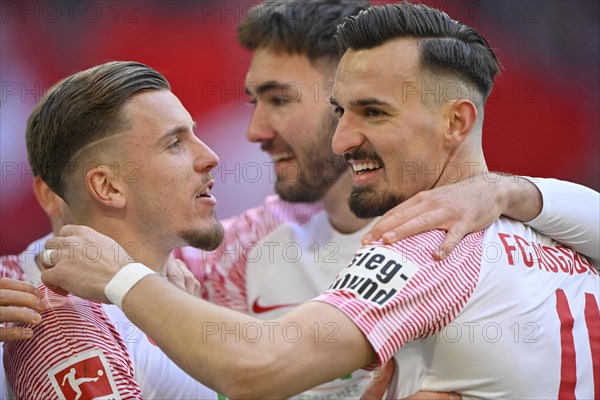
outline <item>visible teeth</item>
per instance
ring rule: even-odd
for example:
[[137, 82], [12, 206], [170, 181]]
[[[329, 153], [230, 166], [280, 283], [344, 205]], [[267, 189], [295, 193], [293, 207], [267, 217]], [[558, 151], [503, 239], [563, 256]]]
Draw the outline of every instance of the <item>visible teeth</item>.
[[282, 161], [280, 160], [291, 158], [293, 155], [290, 153], [282, 153], [284, 154], [272, 155], [272, 157], [273, 161], [275, 162]]
[[352, 164], [353, 171], [356, 172], [361, 172], [365, 170], [371, 170], [381, 168], [381, 166], [379, 162], [375, 161], [370, 161], [368, 162], [364, 162], [356, 163]]
[[205, 195], [210, 195], [210, 188], [208, 187], [206, 188], [195, 197], [199, 197]]

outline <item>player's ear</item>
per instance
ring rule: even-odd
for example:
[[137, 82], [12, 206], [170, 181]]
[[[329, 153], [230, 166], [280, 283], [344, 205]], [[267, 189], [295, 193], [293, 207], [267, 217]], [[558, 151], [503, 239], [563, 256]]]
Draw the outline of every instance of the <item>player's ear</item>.
[[66, 205], [60, 196], [53, 192], [47, 184], [39, 176], [35, 176], [33, 183], [33, 187], [34, 193], [38, 202], [42, 208], [50, 218], [58, 219], [62, 219], [65, 211]]
[[445, 145], [447, 149], [452, 149], [458, 146], [468, 137], [476, 123], [478, 116], [478, 112], [477, 108], [473, 102], [467, 99], [457, 99], [457, 100], [447, 103], [448, 108], [448, 129], [445, 136]]
[[88, 192], [95, 200], [108, 207], [123, 208], [126, 203], [126, 198], [124, 194], [121, 181], [120, 181], [117, 169], [111, 168], [105, 165], [97, 165], [87, 171], [85, 175], [85, 186]]

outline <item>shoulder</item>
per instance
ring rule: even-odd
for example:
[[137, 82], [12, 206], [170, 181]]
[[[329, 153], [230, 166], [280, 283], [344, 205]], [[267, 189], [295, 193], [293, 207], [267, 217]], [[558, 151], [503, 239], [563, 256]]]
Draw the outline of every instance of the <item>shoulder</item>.
[[33, 328], [34, 334], [30, 340], [10, 342], [4, 344], [8, 380], [16, 395], [23, 398], [64, 397], [60, 383], [73, 368], [79, 374], [91, 365], [95, 372], [100, 371], [98, 382], [103, 381], [113, 389], [134, 399], [139, 395], [139, 388], [135, 382], [132, 362], [121, 337], [104, 312], [101, 305], [72, 296], [57, 295], [42, 284], [39, 288], [48, 304], [42, 315], [42, 322]]
[[457, 265], [469, 260], [474, 260], [481, 256], [481, 250], [483, 242], [484, 232], [483, 230], [468, 234], [457, 244], [452, 253], [442, 262], [436, 261], [433, 257], [433, 253], [443, 242], [445, 238], [446, 232], [442, 230], [433, 230], [411, 236], [395, 243], [389, 244], [384, 244], [380, 241], [376, 241], [361, 248], [356, 252], [351, 264], [360, 259], [360, 255], [371, 254], [384, 254], [388, 258], [410, 262], [420, 267], [431, 267], [434, 265]]
[[316, 299], [332, 305], [348, 315], [363, 332], [377, 352], [381, 362], [386, 361], [405, 343], [416, 338], [428, 336], [440, 330], [464, 308], [477, 284], [480, 271], [482, 231], [467, 236], [456, 248], [453, 256], [441, 261], [434, 260], [432, 254], [444, 239], [444, 231], [429, 231], [403, 240], [391, 245], [385, 245], [381, 242], [374, 242], [360, 248], [355, 254], [349, 265], [341, 271], [329, 291]]
[[25, 351], [30, 347], [37, 349], [50, 349], [59, 347], [76, 348], [76, 343], [86, 343], [92, 346], [97, 345], [104, 347], [121, 347], [115, 340], [120, 337], [104, 312], [101, 304], [89, 301], [70, 295], [66, 296], [55, 293], [42, 284], [38, 286], [47, 307], [42, 313], [42, 322], [33, 328], [33, 338], [27, 341], [11, 342], [6, 351], [20, 352]]
[[473, 290], [479, 275], [481, 264], [481, 247], [483, 230], [466, 236], [455, 249], [452, 255], [441, 261], [433, 259], [433, 252], [443, 242], [445, 232], [436, 230], [413, 236], [393, 244], [385, 245], [380, 241], [361, 247], [354, 255], [347, 268], [341, 271], [330, 289], [353, 292], [364, 300], [368, 300], [381, 306], [398, 296], [431, 295], [435, 288], [441, 285], [451, 285], [453, 291], [464, 297]]
[[[418, 234], [392, 244], [381, 246], [391, 251], [409, 259], [416, 264], [423, 266], [431, 266], [436, 262], [433, 258], [433, 253], [443, 242], [447, 232], [439, 230], [432, 230]], [[456, 246], [443, 263], [446, 265], [456, 265], [468, 260], [480, 258], [484, 235], [484, 231], [480, 230], [466, 235]]]

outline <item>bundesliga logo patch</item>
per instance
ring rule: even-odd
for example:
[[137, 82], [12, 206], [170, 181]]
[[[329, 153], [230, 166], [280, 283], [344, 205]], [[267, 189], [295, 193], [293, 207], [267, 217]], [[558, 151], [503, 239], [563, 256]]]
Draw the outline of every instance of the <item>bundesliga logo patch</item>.
[[101, 400], [121, 400], [109, 366], [105, 358], [104, 353], [100, 350], [90, 350], [77, 355], [50, 370], [48, 375], [59, 398], [67, 400], [88, 400], [92, 399]]
[[330, 289], [342, 289], [354, 292], [364, 299], [378, 306], [384, 306], [397, 292], [401, 290], [418, 271], [418, 267], [400, 254], [386, 248], [370, 246], [359, 250], [347, 268], [342, 271]]

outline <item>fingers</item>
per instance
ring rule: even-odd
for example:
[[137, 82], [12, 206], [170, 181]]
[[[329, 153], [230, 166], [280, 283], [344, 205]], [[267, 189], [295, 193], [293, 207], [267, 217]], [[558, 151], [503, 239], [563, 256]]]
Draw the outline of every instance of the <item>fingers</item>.
[[397, 226], [401, 225], [403, 221], [400, 215], [393, 213], [394, 214], [385, 215], [380, 218], [375, 224], [361, 239], [362, 245], [366, 245], [373, 241], [379, 240], [382, 236], [384, 234], [392, 229]]
[[[382, 239], [385, 244], [390, 244], [401, 240], [419, 233], [434, 229], [448, 229], [449, 226], [453, 226], [454, 220], [451, 220], [446, 210], [436, 209], [435, 210], [418, 213], [410, 217], [401, 217], [389, 216], [384, 226], [389, 226], [388, 230], [382, 235]], [[420, 210], [415, 207], [415, 210]]]
[[[45, 304], [41, 297], [41, 293], [34, 287], [27, 283], [3, 277], [0, 281], [0, 323], [21, 323], [37, 325], [41, 322], [42, 318], [40, 314], [45, 308]], [[28, 339], [34, 334], [30, 327], [23, 327], [5, 326], [0, 328], [0, 342], [6, 341]]]
[[385, 233], [394, 231], [394, 228], [401, 226], [402, 224], [420, 214], [424, 210], [418, 196], [418, 195], [404, 202], [385, 213], [366, 234], [362, 237], [362, 244], [365, 245], [372, 241], [379, 240]]
[[45, 245], [40, 257], [38, 259], [40, 266], [43, 270], [48, 269], [54, 267], [59, 260], [60, 256], [62, 253], [62, 244], [66, 239], [63, 237], [52, 237], [46, 241]]
[[446, 258], [454, 249], [460, 242], [464, 237], [469, 232], [465, 229], [459, 224], [455, 224], [447, 233], [445, 237], [444, 241], [436, 250], [433, 255], [434, 259], [438, 260], [442, 260]]
[[388, 361], [386, 364], [379, 368], [373, 373], [371, 382], [370, 384], [363, 394], [360, 399], [363, 400], [382, 399], [391, 380], [394, 374], [395, 365], [393, 361]]
[[200, 284], [189, 270], [183, 261], [176, 259], [171, 255], [164, 268], [163, 269], [165, 277], [173, 284], [183, 290], [195, 296], [200, 297], [201, 295], [201, 288]]
[[[44, 246], [44, 250], [39, 259], [42, 268], [47, 269], [53, 267], [59, 261], [64, 249], [74, 248], [82, 244], [88, 233], [96, 232], [89, 227], [77, 225], [64, 225], [59, 231], [57, 235], [47, 240]], [[79, 236], [79, 240], [75, 240], [74, 236]]]
[[40, 259], [42, 268], [46, 269], [54, 266], [57, 260], [58, 255], [58, 251], [55, 249], [49, 249], [43, 251]]
[[40, 323], [42, 319], [40, 314], [28, 308], [23, 307], [11, 306], [1, 306], [0, 309], [1, 316], [0, 317], [0, 322], [3, 323], [9, 322], [12, 323], [23, 323], [36, 325]]
[[32, 285], [26, 282], [8, 278], [0, 278], [0, 289], [5, 289], [19, 291], [25, 293], [29, 293], [41, 299], [41, 293]]
[[447, 229], [448, 225], [448, 219], [446, 213], [442, 210], [434, 210], [434, 211], [422, 213], [407, 221], [402, 225], [383, 235], [383, 240], [385, 244], [390, 244], [422, 232], [424, 232], [435, 229]]
[[[27, 307], [41, 312], [45, 309], [45, 305], [42, 299], [41, 293], [33, 286], [28, 283], [6, 278], [2, 278], [0, 281], [0, 306], [7, 307], [5, 306]], [[4, 316], [0, 315], [0, 322], [5, 322], [9, 320], [2, 321]]]
[[33, 330], [28, 327], [14, 327], [0, 327], [0, 342], [4, 342], [18, 340], [30, 339], [33, 335]]
[[198, 281], [189, 270], [183, 261], [179, 260], [176, 260], [176, 268], [178, 269], [179, 273], [183, 278], [184, 286], [184, 290], [193, 295], [201, 298], [201, 287]]
[[363, 245], [373, 240], [383, 239], [384, 243], [388, 244], [396, 242], [418, 233], [433, 229], [445, 229], [460, 218], [460, 214], [452, 204], [440, 198], [436, 191], [432, 190], [431, 191], [421, 192], [384, 214], [363, 238]]
[[188, 269], [186, 265], [180, 260], [177, 260], [176, 268], [178, 269], [183, 277], [186, 290], [190, 293], [195, 295], [199, 288], [199, 284]]
[[183, 290], [186, 290], [185, 283], [185, 278], [182, 272], [178, 267], [175, 259], [170, 265], [167, 270], [165, 276], [171, 283]]

